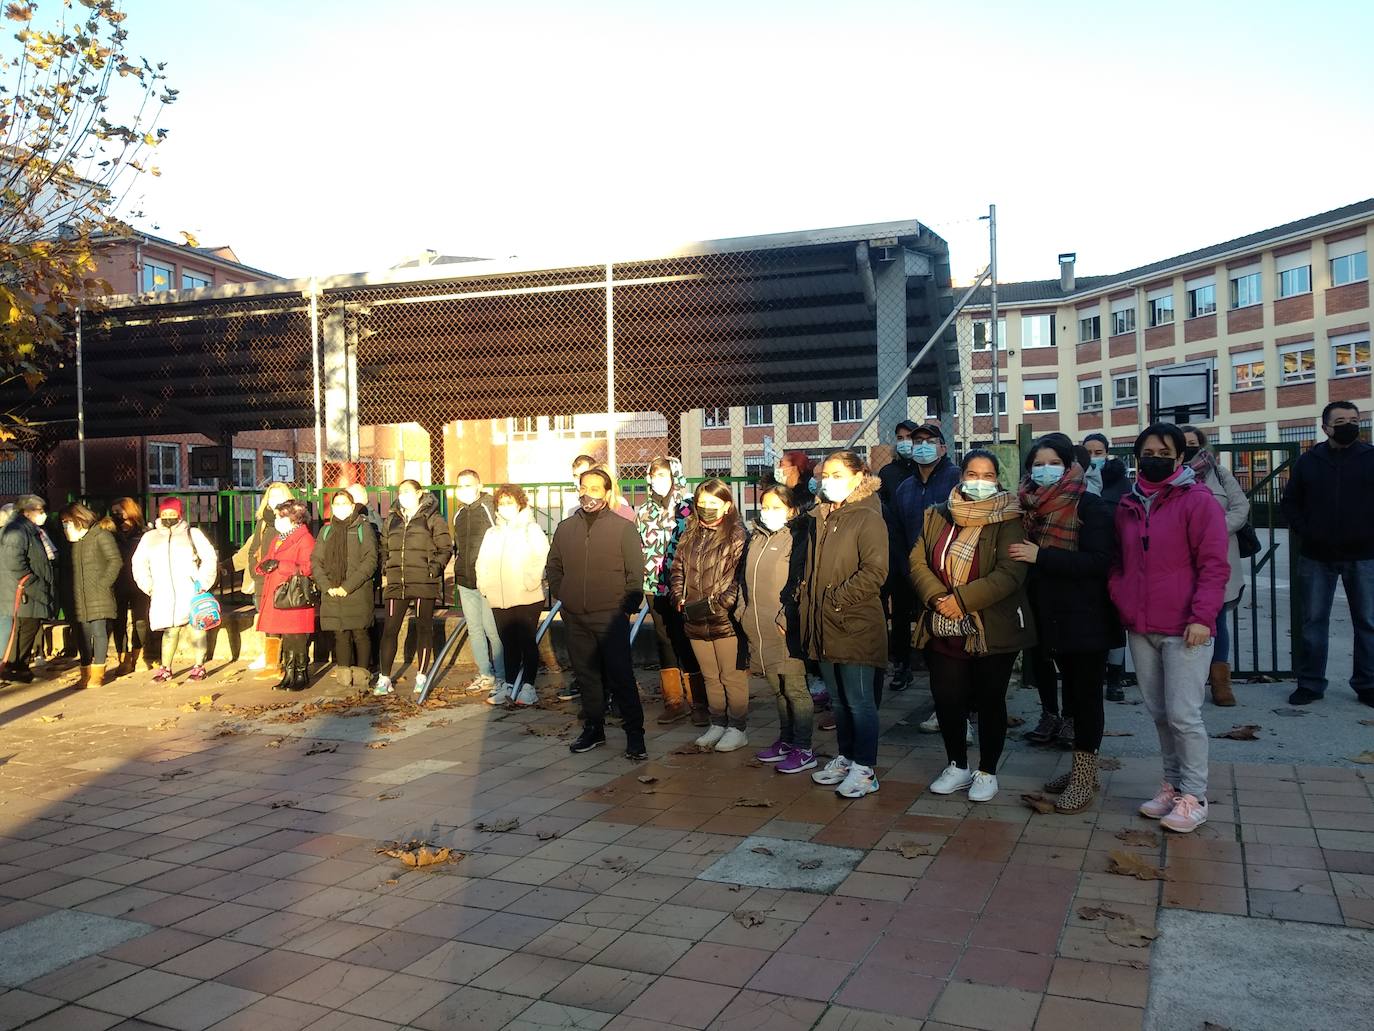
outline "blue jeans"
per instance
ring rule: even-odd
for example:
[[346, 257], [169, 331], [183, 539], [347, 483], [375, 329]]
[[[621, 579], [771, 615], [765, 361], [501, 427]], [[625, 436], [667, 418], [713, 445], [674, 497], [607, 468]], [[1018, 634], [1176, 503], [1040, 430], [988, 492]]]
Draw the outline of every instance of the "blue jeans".
[[503, 649], [491, 607], [479, 590], [458, 585], [458, 591], [462, 612], [465, 617], [469, 644], [474, 662], [480, 675], [493, 677], [497, 682], [505, 682], [505, 666]]
[[1232, 660], [1231, 651], [1231, 620], [1235, 611], [1234, 607], [1224, 606], [1218, 615], [1211, 662], [1218, 663], [1231, 664]]
[[871, 768], [876, 765], [876, 755], [879, 732], [878, 712], [873, 689], [875, 669], [869, 666], [854, 664], [843, 664], [821, 661], [819, 665], [822, 676], [831, 695], [836, 726], [837, 753], [858, 764]]
[[1298, 686], [1322, 697], [1327, 687], [1326, 669], [1328, 652], [1330, 614], [1338, 581], [1343, 584], [1350, 611], [1354, 634], [1353, 667], [1350, 685], [1359, 697], [1374, 694], [1374, 560], [1323, 562], [1300, 556], [1298, 570], [1300, 582], [1297, 586], [1302, 606], [1301, 651], [1296, 664]]

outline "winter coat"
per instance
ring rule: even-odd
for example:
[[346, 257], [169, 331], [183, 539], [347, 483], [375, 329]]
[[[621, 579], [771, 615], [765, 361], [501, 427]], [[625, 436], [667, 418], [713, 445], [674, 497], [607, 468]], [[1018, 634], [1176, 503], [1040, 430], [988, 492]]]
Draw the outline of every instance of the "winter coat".
[[476, 586], [494, 610], [544, 602], [542, 582], [549, 551], [549, 540], [534, 519], [533, 511], [527, 507], [518, 511], [514, 519], [508, 522], [498, 518], [495, 526], [485, 534], [476, 563]]
[[888, 532], [877, 495], [880, 483], [876, 476], [866, 475], [843, 505], [819, 501], [808, 516], [805, 573], [799, 592], [802, 645], [809, 659], [884, 668], [888, 660], [888, 637], [881, 591], [888, 576], [889, 552]]
[[1107, 588], [1107, 578], [1115, 562], [1117, 546], [1113, 507], [1092, 494], [1083, 494], [1077, 508], [1079, 523], [1077, 551], [1048, 547], [1039, 548], [1036, 561], [1029, 566], [1027, 590], [1040, 646], [1052, 654], [1111, 650], [1124, 644], [1121, 628]]
[[478, 584], [476, 568], [481, 547], [486, 534], [497, 523], [493, 498], [488, 494], [483, 494], [472, 504], [459, 506], [453, 517], [453, 546], [455, 555], [454, 578], [457, 586], [477, 590]]
[[952, 593], [965, 613], [978, 613], [983, 625], [987, 654], [1003, 654], [1033, 647], [1037, 641], [1035, 624], [1025, 587], [1029, 572], [1027, 564], [1010, 558], [1010, 545], [1025, 541], [1023, 522], [1017, 519], [985, 525], [980, 532], [976, 550], [977, 576], [961, 587], [948, 589], [936, 571], [937, 560], [935, 552], [941, 538], [954, 522], [947, 502], [928, 509], [921, 534], [909, 557], [913, 585], [922, 611], [913, 635], [913, 643], [920, 648], [931, 641], [929, 612], [935, 598]]
[[[732, 614], [738, 600], [740, 564], [746, 548], [747, 534], [737, 517], [730, 526], [707, 527], [694, 515], [679, 546], [671, 574], [670, 599], [682, 613], [686, 635], [691, 640], [718, 640], [738, 635]], [[693, 621], [684, 607], [700, 600], [711, 600], [715, 611], [704, 619]]]
[[946, 502], [951, 492], [960, 483], [961, 475], [959, 468], [946, 456], [941, 457], [932, 468], [929, 477], [923, 480], [919, 471], [902, 482], [895, 492], [893, 516], [902, 528], [905, 548], [909, 551], [920, 537], [924, 524], [925, 513], [928, 508]]
[[687, 481], [683, 475], [680, 460], [669, 459], [673, 480], [673, 487], [668, 497], [661, 504], [650, 491], [648, 499], [636, 512], [636, 521], [645, 558], [644, 591], [651, 596], [666, 596], [669, 592], [671, 571], [675, 555], [692, 510]]
[[804, 671], [797, 592], [805, 571], [806, 547], [805, 531], [810, 517], [800, 516], [778, 531], [770, 531], [757, 522], [750, 535], [742, 564], [740, 598], [735, 613], [748, 639], [751, 670], [756, 674], [802, 675]]
[[113, 535], [121, 556], [122, 568], [114, 587], [115, 596], [118, 601], [127, 603], [131, 600], [141, 600], [142, 594], [134, 580], [132, 570], [132, 561], [139, 542], [146, 531], [145, 527], [137, 525], [126, 529], [117, 529]]
[[433, 494], [425, 492], [415, 514], [408, 521], [398, 505], [391, 509], [383, 526], [380, 557], [385, 578], [384, 599], [437, 599], [441, 597], [445, 568], [452, 552], [452, 539], [447, 522], [439, 512], [438, 502]]
[[271, 541], [275, 536], [275, 514], [269, 510], [264, 514], [256, 515], [252, 532], [243, 544], [234, 554], [231, 560], [233, 569], [243, 574], [241, 592], [246, 595], [252, 594], [256, 604], [260, 604], [260, 596], [262, 585], [261, 579], [255, 579], [255, 571], [257, 566], [265, 556]]
[[1282, 496], [1281, 509], [1289, 527], [1300, 535], [1300, 554], [1315, 561], [1336, 562], [1374, 559], [1374, 447], [1359, 440], [1345, 449], [1332, 448], [1328, 442], [1319, 443], [1298, 458], [1294, 464]]
[[1220, 466], [1209, 470], [1201, 482], [1208, 487], [1223, 510], [1228, 538], [1228, 557], [1230, 573], [1225, 595], [1225, 602], [1229, 605], [1239, 600], [1245, 583], [1245, 567], [1239, 553], [1238, 532], [1250, 519], [1250, 504], [1244, 490], [1231, 472]]
[[5, 610], [15, 618], [47, 620], [57, 618], [56, 568], [44, 545], [39, 528], [20, 512], [16, 512], [0, 534], [0, 594]]
[[1102, 487], [1100, 496], [1102, 500], [1114, 509], [1132, 486], [1124, 462], [1116, 458], [1109, 458], [1101, 470]]
[[198, 590], [210, 590], [216, 579], [219, 562], [214, 548], [201, 530], [191, 526], [183, 519], [169, 528], [160, 523], [143, 535], [135, 551], [132, 565], [135, 582], [142, 591], [150, 596], [149, 625], [153, 631], [189, 624], [191, 602]]
[[[312, 579], [312, 559], [315, 541], [308, 528], [301, 524], [284, 538], [276, 535], [269, 543], [262, 559], [254, 571], [262, 586], [257, 630], [269, 634], [310, 634], [316, 630], [316, 612], [314, 607], [299, 609], [277, 609], [274, 599], [275, 592], [294, 575], [301, 574]], [[265, 563], [274, 559], [279, 565], [269, 572], [262, 567]]]
[[1136, 633], [1180, 637], [1188, 624], [1200, 624], [1215, 634], [1218, 615], [1221, 611], [1230, 574], [1225, 519], [1209, 490], [1195, 480], [1192, 470], [1184, 466], [1153, 497], [1148, 506], [1137, 486], [1116, 508], [1115, 523], [1120, 544], [1118, 558], [1109, 577], [1110, 594], [1125, 628]]
[[586, 615], [620, 611], [630, 615], [637, 612], [643, 601], [644, 558], [636, 526], [606, 508], [591, 515], [580, 508], [556, 527], [549, 553], [545, 573], [551, 598], [558, 600], [570, 615]]
[[72, 601], [71, 617], [80, 622], [86, 622], [116, 618], [117, 610], [114, 587], [124, 566], [113, 534], [98, 525], [91, 527], [81, 539], [70, 544], [69, 555]]
[[[324, 524], [315, 542], [311, 560], [312, 576], [320, 591], [319, 624], [321, 630], [334, 631], [371, 628], [375, 619], [375, 575], [378, 564], [378, 550], [376, 534], [369, 520], [365, 516], [350, 527], [338, 527], [330, 520]], [[322, 567], [328, 539], [337, 531], [347, 535], [347, 548], [345, 574], [342, 583], [333, 583]], [[343, 597], [329, 596], [328, 589], [343, 586], [349, 592]]]
[[880, 480], [879, 496], [885, 505], [894, 506], [897, 491], [904, 481], [917, 473], [918, 465], [914, 460], [894, 455], [893, 459], [879, 470], [877, 474]]

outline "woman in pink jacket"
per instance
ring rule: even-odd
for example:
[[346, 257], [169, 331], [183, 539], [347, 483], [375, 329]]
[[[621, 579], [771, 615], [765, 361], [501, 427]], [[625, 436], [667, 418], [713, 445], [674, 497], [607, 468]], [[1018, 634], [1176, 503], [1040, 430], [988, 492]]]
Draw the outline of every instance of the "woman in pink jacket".
[[1161, 423], [1148, 426], [1134, 442], [1139, 478], [1117, 507], [1115, 518], [1120, 544], [1119, 558], [1109, 577], [1109, 590], [1125, 628], [1144, 702], [1156, 725], [1161, 745], [1164, 779], [1158, 795], [1138, 808], [1142, 815], [1159, 820], [1169, 830], [1188, 833], [1207, 820], [1208, 734], [1201, 715], [1216, 623], [1224, 601], [1230, 570], [1225, 519], [1210, 490], [1196, 481], [1192, 468], [1181, 464], [1185, 436], [1176, 425]]

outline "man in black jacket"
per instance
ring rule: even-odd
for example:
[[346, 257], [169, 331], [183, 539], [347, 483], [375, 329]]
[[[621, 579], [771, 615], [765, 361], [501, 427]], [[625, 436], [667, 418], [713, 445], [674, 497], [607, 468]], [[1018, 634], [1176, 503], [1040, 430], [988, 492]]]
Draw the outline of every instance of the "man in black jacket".
[[1296, 460], [1283, 494], [1281, 507], [1291, 532], [1299, 535], [1300, 549], [1296, 598], [1301, 604], [1301, 647], [1296, 660], [1297, 687], [1288, 700], [1291, 705], [1303, 705], [1322, 698], [1327, 686], [1326, 672], [1330, 613], [1338, 579], [1344, 585], [1354, 631], [1353, 671], [1350, 683], [1360, 701], [1374, 708], [1374, 448], [1360, 440], [1359, 408], [1346, 400], [1329, 403], [1322, 412], [1322, 426], [1327, 438]]
[[482, 540], [496, 521], [491, 495], [482, 492], [482, 479], [475, 470], [467, 469], [458, 474], [456, 495], [458, 506], [453, 517], [454, 575], [459, 603], [466, 621], [469, 645], [479, 675], [468, 685], [468, 691], [474, 693], [486, 689], [500, 701], [506, 698], [504, 653], [491, 607], [477, 587], [476, 564]]
[[581, 506], [556, 527], [545, 570], [551, 598], [559, 601], [569, 657], [581, 690], [583, 731], [569, 749], [576, 754], [605, 744], [605, 708], [608, 689], [618, 705], [627, 739], [626, 757], [636, 761], [646, 759], [643, 710], [633, 672], [629, 628], [643, 601], [644, 557], [636, 525], [615, 515], [607, 506], [613, 491], [609, 474], [594, 467], [580, 477]]

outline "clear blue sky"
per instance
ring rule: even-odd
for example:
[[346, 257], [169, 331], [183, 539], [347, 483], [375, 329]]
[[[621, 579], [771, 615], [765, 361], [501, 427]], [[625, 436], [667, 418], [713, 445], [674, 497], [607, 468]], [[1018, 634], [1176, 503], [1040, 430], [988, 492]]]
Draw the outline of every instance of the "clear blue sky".
[[1374, 195], [1374, 3], [1121, 3], [750, 2], [425, 2], [421, 0], [244, 0], [212, 5], [173, 0], [130, 0], [127, 26], [134, 50], [166, 62], [181, 98], [163, 121], [172, 134], [157, 158], [165, 175], [140, 187], [143, 204], [166, 235], [190, 229], [205, 243], [229, 242], [248, 263], [291, 276], [382, 268], [424, 248], [483, 257], [583, 251], [593, 258], [661, 250], [682, 241], [908, 218], [924, 220], [952, 242], [956, 277], [970, 279], [986, 260], [985, 210], [998, 203], [1001, 279], [1051, 278], [1059, 250], [1077, 250], [1080, 275], [1113, 271]]

